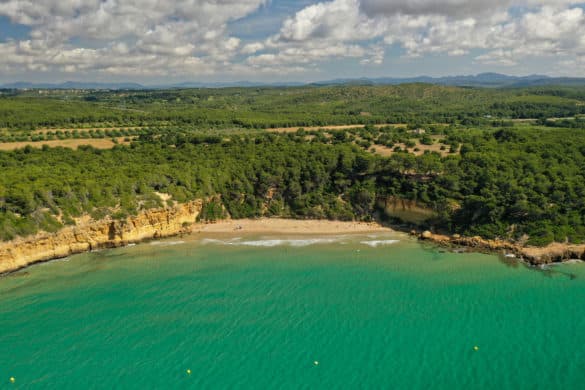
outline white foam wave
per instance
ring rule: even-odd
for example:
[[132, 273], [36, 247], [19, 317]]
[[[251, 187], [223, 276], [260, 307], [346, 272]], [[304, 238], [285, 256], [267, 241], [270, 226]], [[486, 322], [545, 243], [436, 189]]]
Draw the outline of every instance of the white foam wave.
[[151, 242], [150, 245], [157, 246], [173, 246], [183, 244], [186, 242], [184, 241], [153, 241], [155, 242]]
[[300, 247], [304, 247], [312, 245], [338, 243], [342, 243], [343, 237], [335, 237], [333, 238], [322, 238], [300, 239], [269, 239], [247, 240], [242, 240], [241, 238], [237, 238], [229, 240], [225, 240], [206, 238], [201, 241], [202, 244], [231, 245], [254, 247], [276, 247], [281, 246]]
[[[283, 246], [294, 247], [305, 247], [315, 245], [335, 244], [344, 245], [355, 243], [351, 236], [344, 236], [309, 238], [274, 238], [264, 237], [257, 239], [243, 239], [239, 237], [232, 239], [220, 239], [206, 238], [201, 240], [202, 244], [239, 246], [256, 247], [265, 247], [267, 248]], [[401, 241], [394, 239], [382, 239], [378, 236], [376, 240], [368, 240], [360, 241], [360, 244], [367, 245], [371, 247], [375, 247], [395, 244]]]
[[313, 239], [272, 239], [249, 241], [244, 241], [239, 244], [246, 246], [263, 247], [289, 246], [296, 247], [302, 247], [319, 244], [329, 244], [338, 242], [342, 239], [338, 238], [317, 238]]
[[229, 240], [225, 240], [215, 239], [208, 238], [201, 240], [201, 243], [205, 245], [210, 244], [229, 245], [233, 245], [242, 239], [238, 237]]
[[399, 242], [399, 240], [371, 240], [369, 241], [361, 241], [360, 243], [374, 248], [380, 246], [390, 245], [395, 244]]

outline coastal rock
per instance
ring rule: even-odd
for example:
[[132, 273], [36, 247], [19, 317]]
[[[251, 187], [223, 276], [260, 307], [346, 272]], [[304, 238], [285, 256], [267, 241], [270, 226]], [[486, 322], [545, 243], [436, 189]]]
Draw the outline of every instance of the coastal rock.
[[109, 217], [102, 220], [89, 222], [82, 225], [64, 228], [55, 233], [40, 233], [33, 236], [0, 243], [0, 274], [17, 270], [38, 262], [61, 258], [95, 249], [117, 247], [152, 238], [160, 238], [167, 237], [190, 231], [190, 226], [195, 222], [201, 211], [203, 203], [202, 199], [171, 207], [141, 211], [138, 215], [129, 217], [123, 220], [113, 220]]
[[421, 238], [427, 240], [431, 239], [433, 238], [433, 234], [429, 231], [427, 231], [429, 230], [425, 231], [421, 234]]
[[540, 265], [577, 259], [581, 259], [585, 260], [585, 245], [575, 245], [563, 243], [553, 243], [545, 247], [527, 247], [520, 244], [508, 241], [496, 239], [495, 240], [485, 239], [479, 236], [469, 237], [462, 237], [458, 235], [449, 236], [433, 234], [429, 231], [425, 231], [419, 238], [434, 242], [440, 245], [468, 247], [478, 251], [505, 253], [516, 257], [532, 265]]
[[528, 261], [533, 264], [538, 265], [560, 262], [571, 260], [577, 260], [581, 259], [585, 260], [585, 245], [574, 245], [558, 243], [553, 243], [545, 247], [528, 247], [522, 248], [522, 256]]

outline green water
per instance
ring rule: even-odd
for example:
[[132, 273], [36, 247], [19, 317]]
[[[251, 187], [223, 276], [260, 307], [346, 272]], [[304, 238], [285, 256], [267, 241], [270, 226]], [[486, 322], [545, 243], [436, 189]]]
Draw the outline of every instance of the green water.
[[502, 261], [493, 255], [444, 253], [421, 245], [403, 236], [350, 236], [311, 241], [273, 241], [282, 237], [205, 240], [195, 237], [182, 242], [174, 240], [77, 256], [64, 261], [48, 263], [0, 279], [0, 388], [45, 389], [129, 388], [144, 389], [192, 388], [197, 389], [331, 389], [342, 388], [365, 389], [583, 389], [585, 384], [585, 264], [562, 265], [545, 272]]

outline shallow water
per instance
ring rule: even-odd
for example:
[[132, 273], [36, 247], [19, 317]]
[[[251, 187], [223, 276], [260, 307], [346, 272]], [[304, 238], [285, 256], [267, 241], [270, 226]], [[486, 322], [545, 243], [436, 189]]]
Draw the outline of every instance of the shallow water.
[[[263, 388], [302, 389], [367, 388], [580, 389], [585, 379], [585, 264], [560, 265], [545, 271], [529, 269], [520, 264], [481, 254], [455, 254], [424, 246], [402, 235], [376, 234], [349, 236], [211, 236], [169, 240], [71, 257], [67, 260], [43, 264], [0, 279], [0, 388], [62, 389], [95, 388]], [[8, 382], [11, 376], [17, 378], [14, 386]]]

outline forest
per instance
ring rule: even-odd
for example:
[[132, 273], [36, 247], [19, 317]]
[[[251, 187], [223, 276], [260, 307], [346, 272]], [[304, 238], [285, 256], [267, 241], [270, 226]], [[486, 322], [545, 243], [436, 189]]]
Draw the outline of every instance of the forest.
[[396, 86], [342, 86], [320, 87], [198, 89], [151, 91], [76, 91], [60, 90], [34, 91], [16, 91], [0, 95], [0, 128], [7, 132], [24, 132], [42, 128], [73, 128], [86, 129], [104, 127], [155, 126], [179, 125], [183, 127], [227, 127], [258, 128], [362, 124], [407, 123], [445, 123], [482, 124], [493, 119], [562, 118], [585, 114], [585, 97], [580, 87], [524, 89], [497, 89], [461, 88], [422, 84], [408, 84]]
[[[74, 149], [59, 147], [26, 147], [0, 153], [0, 241], [44, 231], [55, 231], [86, 214], [97, 220], [109, 215], [118, 220], [142, 210], [200, 198], [208, 199], [201, 219], [214, 220], [229, 215], [233, 218], [272, 216], [313, 219], [360, 220], [382, 219], [395, 224], [379, 205], [387, 198], [410, 199], [433, 211], [433, 216], [420, 227], [446, 232], [505, 239], [540, 246], [554, 241], [580, 243], [585, 241], [585, 136], [580, 115], [584, 113], [583, 91], [551, 88], [544, 90], [491, 90], [414, 85], [394, 87], [344, 87], [147, 91], [102, 91], [80, 92], [64, 101], [65, 91], [56, 91], [40, 98], [30, 91], [0, 96], [0, 125], [6, 133], [75, 124], [95, 135], [102, 123], [136, 126], [116, 135], [132, 136], [128, 143], [103, 150], [84, 145]], [[290, 132], [271, 132], [246, 128], [323, 123], [356, 125], [365, 122], [366, 126], [335, 130], [298, 130]], [[125, 109], [113, 109], [124, 99]], [[377, 122], [396, 125], [373, 126]], [[531, 121], [514, 121], [530, 117]]]

